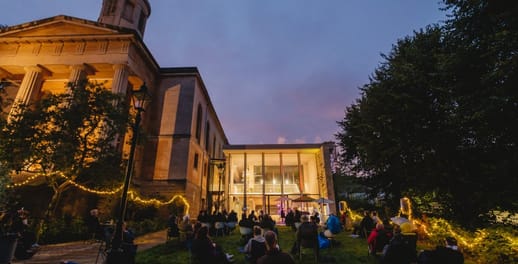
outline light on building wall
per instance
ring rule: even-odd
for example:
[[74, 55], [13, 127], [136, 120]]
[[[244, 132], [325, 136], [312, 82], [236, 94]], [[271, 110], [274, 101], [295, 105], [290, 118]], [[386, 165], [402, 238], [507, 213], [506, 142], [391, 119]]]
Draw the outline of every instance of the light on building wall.
[[273, 184], [276, 184], [276, 180], [274, 178], [273, 180]]
[[289, 180], [287, 178], [285, 181], [285, 184], [289, 184]]

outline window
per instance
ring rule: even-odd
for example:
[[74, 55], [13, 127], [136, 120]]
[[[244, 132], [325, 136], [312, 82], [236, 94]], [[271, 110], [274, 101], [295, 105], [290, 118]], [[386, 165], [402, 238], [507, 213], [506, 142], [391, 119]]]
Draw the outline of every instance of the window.
[[126, 0], [126, 6], [125, 4], [123, 15], [124, 19], [128, 20], [129, 21], [133, 21], [133, 15], [135, 7], [135, 4], [132, 2], [128, 0], [127, 2]]
[[210, 125], [208, 121], [207, 120], [206, 126], [205, 143], [205, 148], [208, 153], [210, 153], [210, 146], [209, 142], [210, 130]]
[[194, 158], [193, 165], [194, 169], [197, 169], [198, 168], [199, 158], [199, 154], [197, 153], [195, 153]]
[[202, 108], [200, 104], [199, 103], [197, 110], [196, 119], [195, 136], [198, 143], [198, 144], [202, 143], [200, 141], [201, 133], [202, 115]]

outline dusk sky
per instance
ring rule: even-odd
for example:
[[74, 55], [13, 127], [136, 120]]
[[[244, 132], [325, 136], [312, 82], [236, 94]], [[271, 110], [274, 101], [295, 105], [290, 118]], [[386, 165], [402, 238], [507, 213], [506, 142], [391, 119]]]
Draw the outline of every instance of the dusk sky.
[[[438, 9], [443, 5], [436, 0], [251, 0], [150, 0], [151, 12], [144, 37], [144, 41], [161, 67], [198, 67], [220, 121], [231, 144], [307, 143], [317, 143], [334, 140], [338, 129], [336, 122], [343, 119], [345, 108], [359, 97], [359, 87], [369, 82], [369, 77], [382, 60], [380, 54], [387, 54], [398, 40], [430, 24], [441, 23], [446, 19], [446, 13]], [[0, 12], [0, 24], [15, 25], [62, 14], [97, 21], [103, 0], [2, 0]]]

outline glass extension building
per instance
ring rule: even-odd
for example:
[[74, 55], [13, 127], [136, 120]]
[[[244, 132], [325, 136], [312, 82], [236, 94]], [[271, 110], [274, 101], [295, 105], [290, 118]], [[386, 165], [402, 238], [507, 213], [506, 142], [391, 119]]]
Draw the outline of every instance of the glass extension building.
[[223, 148], [225, 159], [225, 169], [214, 173], [209, 188], [209, 198], [212, 209], [218, 209], [219, 205], [224, 208], [238, 212], [262, 211], [275, 217], [279, 217], [281, 209], [292, 208], [296, 207], [304, 211], [311, 212], [318, 209], [324, 216], [334, 211], [335, 205], [328, 206], [309, 201], [298, 201], [300, 197], [308, 197], [312, 199], [322, 198], [331, 200], [335, 199], [332, 176], [331, 161], [334, 150], [334, 145], [331, 141], [320, 144], [279, 144], [257, 145], [228, 145]]

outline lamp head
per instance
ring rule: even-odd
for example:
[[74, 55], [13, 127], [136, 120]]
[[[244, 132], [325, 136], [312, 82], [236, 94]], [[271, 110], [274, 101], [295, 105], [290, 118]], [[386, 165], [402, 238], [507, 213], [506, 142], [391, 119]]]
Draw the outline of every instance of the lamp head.
[[139, 89], [135, 90], [132, 91], [132, 99], [134, 108], [140, 111], [144, 111], [144, 110], [147, 105], [151, 100], [151, 96], [148, 91], [148, 89], [145, 83], [141, 85]]

